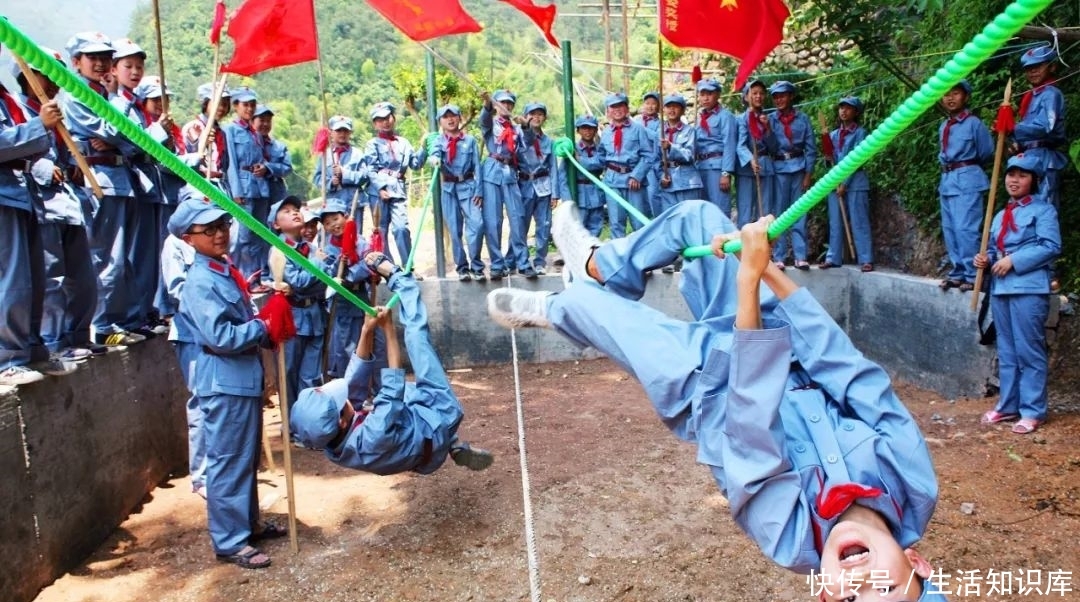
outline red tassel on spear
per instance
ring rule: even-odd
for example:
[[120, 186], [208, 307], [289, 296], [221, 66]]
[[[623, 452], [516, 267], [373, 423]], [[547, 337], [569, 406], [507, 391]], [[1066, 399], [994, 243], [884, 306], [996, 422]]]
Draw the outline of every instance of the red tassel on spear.
[[692, 83], [696, 86], [697, 83], [702, 80], [703, 74], [700, 65], [694, 65], [692, 71]]
[[265, 321], [269, 340], [275, 344], [275, 349], [277, 343], [291, 339], [296, 335], [296, 328], [290, 305], [287, 298], [283, 292], [277, 290], [267, 301], [257, 316]]
[[312, 152], [314, 155], [321, 156], [325, 153], [329, 145], [330, 135], [330, 131], [328, 127], [324, 126], [319, 128], [313, 141]]
[[1015, 128], [1015, 122], [1014, 113], [1011, 104], [1003, 104], [999, 107], [993, 130], [996, 133], [1011, 134]]
[[354, 218], [350, 216], [346, 221], [342, 235], [341, 242], [342, 255], [350, 265], [355, 265], [360, 259], [356, 249], [358, 240], [358, 229]]

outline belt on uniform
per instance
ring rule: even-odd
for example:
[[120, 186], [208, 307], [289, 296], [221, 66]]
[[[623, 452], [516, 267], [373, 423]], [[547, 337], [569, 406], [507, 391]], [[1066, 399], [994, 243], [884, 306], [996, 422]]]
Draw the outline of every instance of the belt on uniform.
[[514, 157], [509, 155], [504, 155], [490, 154], [489, 157], [505, 165], [508, 165], [514, 163]]
[[627, 174], [632, 172], [633, 168], [629, 165], [620, 163], [612, 162], [607, 162], [605, 165], [608, 170], [621, 174]]
[[242, 351], [231, 353], [218, 353], [208, 346], [202, 344], [201, 348], [202, 352], [209, 355], [226, 357], [233, 356], [253, 356], [258, 355], [259, 352], [257, 347], [251, 347]]
[[942, 172], [947, 173], [963, 167], [970, 166], [979, 165], [979, 162], [972, 160], [962, 161], [951, 163], [944, 164], [942, 167]]
[[469, 171], [460, 177], [453, 174], [443, 172], [441, 175], [441, 181], [444, 183], [457, 183], [466, 182], [474, 179], [474, 171]]
[[804, 151], [795, 149], [790, 151], [777, 153], [773, 154], [773, 159], [780, 161], [788, 160], [796, 158], [804, 157]]
[[0, 163], [0, 168], [21, 171], [29, 171], [30, 169], [31, 161], [24, 159], [17, 159]]
[[721, 151], [713, 151], [715, 152], [701, 153], [696, 154], [696, 160], [701, 161], [709, 159], [723, 156], [724, 153]]
[[351, 281], [341, 281], [342, 286], [351, 292], [356, 293], [366, 293], [366, 281], [353, 282]]
[[[690, 166], [694, 163], [689, 161], [673, 160], [669, 160], [667, 163], [668, 166], [676, 166], [674, 167], [683, 166]], [[722, 154], [721, 152], [717, 154]]]
[[291, 296], [287, 296], [288, 304], [293, 307], [302, 309], [307, 308], [317, 303], [318, 299], [314, 298], [296, 299]]
[[1038, 148], [1049, 148], [1053, 149], [1060, 145], [1055, 141], [1033, 141], [1031, 142], [1020, 143], [1020, 145], [1024, 150], [1028, 150]]
[[537, 179], [543, 177], [549, 176], [549, 171], [545, 169], [540, 170], [531, 174], [523, 172], [519, 172], [519, 180], [526, 181]]
[[93, 166], [120, 166], [124, 165], [124, 158], [120, 155], [99, 155], [97, 156], [89, 156], [85, 157], [87, 164]]
[[240, 169], [244, 171], [250, 172], [254, 172], [254, 171], [257, 166], [258, 165], [248, 165], [246, 166], [241, 166]]

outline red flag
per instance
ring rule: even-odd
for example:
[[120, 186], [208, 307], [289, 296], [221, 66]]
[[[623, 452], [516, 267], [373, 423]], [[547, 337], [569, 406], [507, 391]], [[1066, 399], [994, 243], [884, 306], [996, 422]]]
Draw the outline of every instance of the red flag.
[[551, 31], [556, 17], [557, 10], [555, 5], [539, 6], [535, 5], [532, 0], [500, 0], [509, 4], [525, 14], [540, 28], [549, 44], [557, 48], [561, 47]]
[[220, 34], [225, 22], [226, 16], [226, 7], [223, 0], [218, 0], [215, 6], [214, 15], [212, 20], [211, 29], [209, 36], [211, 44], [216, 45], [220, 43]]
[[[790, 13], [783, 0], [660, 0], [660, 32], [674, 46], [706, 49], [726, 54], [741, 61], [735, 78], [734, 89], [739, 90], [747, 78], [761, 62], [782, 40], [784, 23]], [[724, 31], [723, 35], [718, 35], [717, 31]]]
[[459, 0], [367, 0], [368, 4], [378, 12], [409, 38], [415, 41], [425, 41], [430, 39], [448, 35], [480, 32], [483, 28], [461, 6]]
[[230, 18], [227, 33], [234, 40], [235, 48], [232, 59], [221, 67], [221, 71], [248, 76], [272, 68], [316, 60], [318, 56], [318, 47], [313, 0], [246, 0]]

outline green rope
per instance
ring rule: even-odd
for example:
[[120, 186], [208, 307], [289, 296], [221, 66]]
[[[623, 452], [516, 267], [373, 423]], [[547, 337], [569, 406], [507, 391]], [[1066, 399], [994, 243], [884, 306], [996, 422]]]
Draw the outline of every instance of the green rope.
[[[608, 195], [612, 199], [622, 206], [630, 215], [643, 225], [650, 224], [650, 220], [619, 194], [582, 166], [576, 159], [574, 155], [575, 148], [573, 141], [566, 137], [560, 137], [553, 141], [553, 149], [556, 155], [568, 160], [577, 168], [580, 174], [585, 176]], [[644, 181], [640, 185], [645, 186]]]
[[[438, 183], [439, 169], [433, 170], [429, 186], [427, 197], [423, 206], [417, 232], [422, 233], [428, 210], [434, 198], [436, 189]], [[414, 259], [418, 244], [413, 244], [403, 270], [407, 273], [413, 272]], [[396, 291], [386, 305], [387, 309], [392, 309], [400, 300], [400, 296]], [[383, 233], [385, 238], [387, 233]]]
[[[1053, 0], [1018, 0], [1009, 6], [957, 53], [850, 153], [807, 191], [769, 227], [769, 238], [774, 239], [790, 227], [870, 159], [884, 148], [962, 79], [999, 49], [1027, 23], [1050, 4]], [[683, 255], [689, 258], [702, 257], [713, 253], [709, 245], [686, 248]], [[741, 251], [741, 240], [731, 240], [723, 246], [726, 254]]]
[[347, 300], [370, 315], [375, 315], [375, 310], [278, 237], [267, 227], [226, 196], [223, 192], [181, 161], [174, 153], [155, 141], [139, 126], [130, 120], [52, 57], [45, 54], [38, 46], [6, 19], [0, 17], [0, 42], [69, 94], [111, 125], [129, 140], [185, 181], [190, 184], [256, 234], [312, 274]]

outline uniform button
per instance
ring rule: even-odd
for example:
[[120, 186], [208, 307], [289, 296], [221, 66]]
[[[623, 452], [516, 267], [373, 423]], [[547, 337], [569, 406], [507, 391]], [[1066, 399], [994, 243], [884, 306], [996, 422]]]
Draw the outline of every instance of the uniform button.
[[809, 419], [811, 422], [816, 423], [820, 421], [820, 417], [817, 415], [811, 415]]
[[850, 423], [845, 423], [843, 427], [843, 429], [847, 431], [851, 431], [854, 429], [854, 425]]
[[796, 446], [796, 452], [799, 453], [804, 453], [806, 450], [806, 446], [802, 444], [800, 444]]
[[839, 458], [835, 455], [831, 454], [827, 456], [827, 462], [830, 463], [836, 463], [838, 459]]

